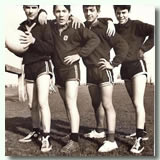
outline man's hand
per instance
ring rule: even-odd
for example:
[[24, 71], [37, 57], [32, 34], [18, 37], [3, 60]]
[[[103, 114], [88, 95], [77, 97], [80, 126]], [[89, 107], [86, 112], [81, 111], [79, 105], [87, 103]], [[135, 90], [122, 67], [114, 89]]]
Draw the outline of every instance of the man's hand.
[[98, 61], [99, 68], [100, 70], [113, 69], [114, 67], [109, 63], [111, 62], [109, 62], [105, 59], [104, 58], [100, 58], [99, 63]]
[[50, 81], [49, 90], [49, 94], [56, 93], [55, 80], [54, 82], [52, 78]]
[[72, 28], [76, 28], [74, 29], [80, 28], [80, 27], [82, 24], [84, 28], [85, 26], [85, 24], [79, 19], [73, 16], [70, 17], [70, 18], [72, 22]]
[[35, 43], [35, 39], [32, 35], [31, 31], [32, 29], [36, 24], [37, 23], [33, 23], [30, 27], [26, 25], [27, 32], [26, 30], [25, 35], [21, 35], [20, 38], [20, 43], [22, 44], [26, 44], [26, 47], [25, 45], [24, 49], [29, 47], [30, 44], [34, 44]]
[[80, 58], [81, 57], [77, 54], [69, 56], [68, 56], [64, 58], [64, 62], [68, 65], [69, 64], [70, 65], [79, 60]]
[[27, 47], [31, 44], [34, 44], [35, 40], [35, 38], [33, 37], [31, 32], [26, 31], [25, 34], [26, 35], [21, 35], [20, 38], [20, 43], [22, 44], [26, 44], [26, 48]]
[[110, 20], [108, 20], [108, 27], [106, 33], [109, 37], [114, 36], [116, 31], [115, 32], [115, 27], [113, 22]]
[[140, 60], [144, 59], [144, 54], [143, 50], [140, 49], [138, 53], [138, 59]]
[[41, 11], [38, 17], [38, 22], [42, 25], [47, 24], [47, 16], [46, 12], [42, 11]]

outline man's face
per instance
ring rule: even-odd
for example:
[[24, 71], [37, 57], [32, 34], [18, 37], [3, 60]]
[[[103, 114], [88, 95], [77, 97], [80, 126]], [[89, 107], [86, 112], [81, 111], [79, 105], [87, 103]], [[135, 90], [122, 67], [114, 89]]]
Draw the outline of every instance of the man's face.
[[37, 17], [39, 10], [39, 9], [38, 5], [24, 5], [23, 8], [28, 20], [33, 20]]
[[117, 10], [115, 12], [116, 17], [120, 24], [124, 24], [127, 23], [129, 17], [129, 13], [128, 9], [123, 9], [117, 8]]
[[96, 21], [99, 13], [96, 8], [96, 6], [88, 6], [90, 7], [85, 7], [83, 10], [86, 21], [92, 23]]
[[66, 6], [60, 5], [56, 5], [56, 7], [54, 11], [54, 14], [56, 18], [57, 22], [60, 26], [62, 26], [68, 23], [69, 18], [70, 14], [70, 12], [64, 7]]

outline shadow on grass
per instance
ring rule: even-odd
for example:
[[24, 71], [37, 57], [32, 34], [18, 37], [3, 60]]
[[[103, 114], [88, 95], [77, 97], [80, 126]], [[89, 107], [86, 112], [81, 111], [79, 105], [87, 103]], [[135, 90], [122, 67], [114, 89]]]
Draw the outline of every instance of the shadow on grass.
[[[25, 136], [32, 130], [31, 123], [31, 118], [29, 117], [26, 118], [22, 117], [14, 117], [12, 118], [6, 118], [5, 123], [6, 124], [5, 127], [6, 131], [8, 131], [21, 136]], [[51, 123], [51, 134], [52, 140], [57, 142], [62, 145], [66, 144], [64, 143], [66, 142], [62, 140], [63, 138], [64, 137], [70, 133], [70, 123], [66, 121], [60, 120], [52, 120]], [[99, 145], [101, 145], [103, 139], [100, 140], [96, 139], [85, 138], [83, 135], [83, 134], [88, 132], [94, 129], [94, 128], [89, 127], [85, 126], [80, 126], [80, 138], [82, 138], [83, 139]], [[118, 138], [115, 140], [119, 141], [124, 144], [128, 146], [129, 146], [129, 143], [126, 143], [123, 139], [123, 138], [126, 134], [127, 133], [119, 132], [117, 131], [116, 133], [120, 135], [121, 135], [122, 138], [120, 139]]]
[[[6, 131], [11, 132], [20, 136], [26, 136], [31, 130], [32, 132], [31, 122], [32, 124], [31, 117], [23, 118], [25, 117], [13, 117], [11, 118], [6, 118], [5, 121], [5, 129]], [[64, 145], [65, 144], [63, 140], [60, 139], [67, 135], [70, 134], [70, 123], [66, 121], [60, 120], [51, 120], [51, 136], [53, 141], [56, 141], [62, 145]], [[86, 132], [93, 129], [93, 128], [82, 126], [81, 125], [80, 129], [82, 132], [83, 133], [88, 133]], [[80, 135], [82, 135], [81, 133]]]

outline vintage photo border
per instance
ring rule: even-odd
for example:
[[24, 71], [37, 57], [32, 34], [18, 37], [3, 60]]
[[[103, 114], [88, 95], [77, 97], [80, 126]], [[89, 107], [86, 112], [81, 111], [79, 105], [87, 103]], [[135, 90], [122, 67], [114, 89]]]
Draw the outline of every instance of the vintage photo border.
[[[158, 0], [151, 1], [153, 0], [149, 0], [151, 4], [155, 6], [155, 12], [156, 10], [155, 19], [155, 23], [156, 21], [155, 28], [155, 54], [156, 52], [155, 71], [155, 111], [156, 109], [155, 116], [155, 139], [156, 137], [155, 146], [155, 157], [133, 157], [133, 156], [129, 158], [128, 156], [126, 157], [118, 158], [118, 159], [144, 159], [142, 158], [149, 159], [160, 159], [159, 150], [160, 145], [159, 135], [159, 116], [160, 111], [159, 104], [159, 100], [160, 88], [159, 83], [160, 79], [159, 70], [160, 65], [159, 64], [160, 56], [159, 58], [160, 49], [159, 44], [160, 46], [160, 40], [159, 42], [160, 34], [160, 23], [159, 25], [160, 18], [159, 13], [160, 15], [160, 6], [157, 4], [160, 4], [160, 2], [158, 2]], [[4, 51], [4, 41], [4, 26], [2, 25], [4, 20], [5, 20], [5, 16], [3, 10], [4, 9], [2, 6], [5, 5], [11, 5], [9, 0], [7, 1], [2, 3], [1, 1], [1, 10], [2, 14], [0, 15], [2, 23], [1, 24], [1, 31], [0, 44], [1, 52], [2, 52], [0, 56], [0, 71], [2, 79], [1, 77], [0, 80], [0, 91], [1, 89], [0, 96], [1, 100], [0, 105], [1, 106], [0, 113], [0, 127], [1, 125], [0, 134], [0, 158], [3, 159], [16, 159], [16, 157], [4, 157], [5, 149], [5, 131], [4, 133], [5, 127], [5, 103], [4, 99], [5, 95], [4, 86], [5, 79], [4, 74], [4, 58], [5, 60]], [[41, 156], [41, 159], [65, 159], [65, 157], [49, 157], [43, 158]], [[70, 2], [69, 0], [67, 1], [61, 1], [61, 3], [66, 2], [69, 4], [76, 3], [72, 1]], [[105, 157], [105, 159], [117, 159], [117, 158], [118, 157]], [[84, 159], [84, 157], [79, 157], [77, 158], [73, 158], [76, 159]], [[29, 157], [29, 159], [40, 159], [38, 158], [33, 158]], [[88, 3], [92, 3], [93, 5], [93, 1], [89, 1]], [[124, 0], [123, 3], [129, 3], [129, 1], [125, 2]], [[17, 159], [26, 159], [22, 157]], [[115, 4], [116, 4], [116, 1], [111, 2]], [[43, 2], [43, 3], [47, 4], [47, 1]], [[137, 6], [138, 3], [139, 2], [135, 2]], [[37, 2], [40, 4], [41, 2], [42, 1]], [[103, 3], [107, 4], [107, 1]], [[70, 159], [70, 157], [66, 157], [68, 159]], [[80, 2], [80, 6], [82, 3], [83, 2]], [[76, 4], [76, 6], [78, 2], [77, 0]], [[89, 159], [93, 159], [91, 158], [86, 158]], [[16, 1], [13, 2], [17, 3]], [[51, 3], [50, 0], [49, 3]], [[54, 1], [51, 2], [54, 3]], [[102, 160], [104, 158], [103, 156]], [[23, 3], [24, 4], [25, 0]], [[144, 3], [145, 5], [145, 0]]]

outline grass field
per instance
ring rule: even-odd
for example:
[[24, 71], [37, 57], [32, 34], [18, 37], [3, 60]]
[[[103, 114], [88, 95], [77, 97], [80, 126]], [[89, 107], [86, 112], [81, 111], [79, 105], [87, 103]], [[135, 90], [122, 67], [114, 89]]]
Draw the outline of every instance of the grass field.
[[[18, 102], [17, 92], [17, 88], [6, 88], [6, 95], [5, 99], [6, 103], [5, 118], [6, 116], [5, 123], [6, 121], [5, 128], [6, 128], [5, 135], [6, 139], [5, 140], [5, 155], [8, 156], [57, 156], [66, 156], [59, 152], [61, 148], [65, 143], [61, 138], [69, 133], [70, 129], [70, 126], [66, 116], [63, 104], [58, 92], [50, 95], [50, 105], [52, 117], [52, 122], [51, 130], [52, 142], [53, 148], [51, 152], [47, 153], [41, 153], [38, 145], [33, 142], [27, 143], [19, 143], [18, 140], [24, 136], [30, 131], [31, 127], [31, 123], [30, 112], [27, 106], [27, 102], [23, 103]], [[72, 155], [67, 155], [68, 156], [85, 157], [93, 157], [108, 156], [112, 157], [125, 156], [139, 156], [139, 155], [131, 154], [129, 151], [130, 148], [134, 142], [134, 140], [125, 139], [125, 135], [130, 133], [135, 132], [135, 112], [127, 93], [123, 84], [118, 84], [114, 86], [113, 101], [117, 114], [116, 140], [119, 147], [117, 150], [107, 153], [98, 153], [97, 150], [102, 143], [104, 139], [88, 139], [81, 136], [95, 127], [95, 120], [93, 111], [88, 91], [86, 86], [81, 86], [79, 89], [78, 105], [81, 119], [80, 128], [80, 134], [81, 132], [80, 141], [81, 151]], [[145, 97], [146, 120], [148, 135], [149, 133], [149, 140], [145, 144], [145, 149], [140, 155], [141, 156], [154, 156], [154, 106], [154, 85], [148, 84], [146, 88]]]

